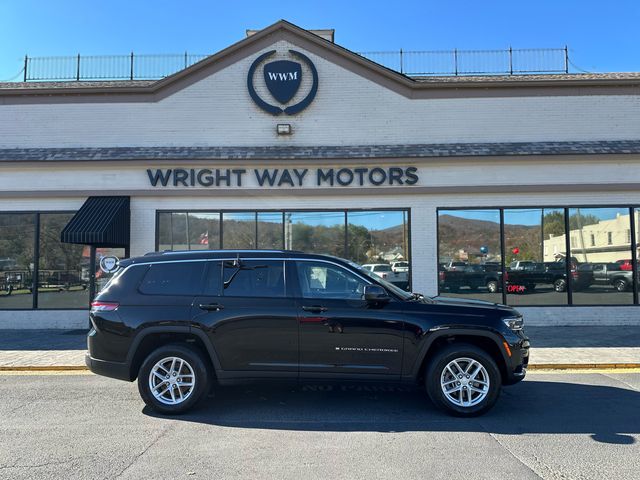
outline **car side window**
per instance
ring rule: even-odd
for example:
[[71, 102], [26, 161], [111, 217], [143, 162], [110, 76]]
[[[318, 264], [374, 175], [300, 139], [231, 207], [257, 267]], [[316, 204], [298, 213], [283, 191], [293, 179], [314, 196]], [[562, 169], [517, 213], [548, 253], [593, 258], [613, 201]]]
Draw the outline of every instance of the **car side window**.
[[296, 263], [301, 293], [303, 298], [357, 299], [361, 299], [363, 295], [366, 282], [354, 274], [343, 268], [323, 262], [306, 262], [300, 261]]
[[248, 297], [286, 297], [284, 261], [264, 260], [242, 260], [239, 266], [235, 265], [233, 261], [227, 261], [223, 262], [223, 296]]
[[196, 262], [174, 262], [158, 263], [150, 265], [139, 287], [139, 291], [143, 294], [150, 295], [198, 295], [202, 289], [202, 280], [205, 264], [204, 260]]

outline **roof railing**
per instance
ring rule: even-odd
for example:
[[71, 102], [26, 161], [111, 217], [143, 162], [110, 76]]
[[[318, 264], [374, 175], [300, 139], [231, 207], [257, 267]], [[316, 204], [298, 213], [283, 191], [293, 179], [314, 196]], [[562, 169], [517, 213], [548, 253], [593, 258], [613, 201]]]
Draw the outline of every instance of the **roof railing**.
[[[516, 75], [523, 74], [536, 74], [569, 73], [569, 51], [567, 46], [563, 48], [539, 49], [470, 50], [411, 51], [384, 51], [362, 52], [358, 54], [387, 68], [408, 76]], [[74, 56], [34, 57], [24, 56], [23, 81], [98, 81], [121, 80], [157, 80], [187, 68], [209, 56], [205, 54], [196, 54], [185, 52], [181, 54], [136, 54], [132, 52], [127, 55]]]

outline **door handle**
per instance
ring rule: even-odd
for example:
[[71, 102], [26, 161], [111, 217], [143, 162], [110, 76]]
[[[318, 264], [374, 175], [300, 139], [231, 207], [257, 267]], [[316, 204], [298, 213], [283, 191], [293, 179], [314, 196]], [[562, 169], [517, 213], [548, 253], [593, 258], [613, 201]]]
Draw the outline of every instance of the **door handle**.
[[220, 304], [216, 303], [211, 303], [213, 304], [199, 304], [199, 308], [206, 311], [218, 311], [224, 308], [224, 306]]
[[329, 309], [327, 307], [316, 305], [312, 306], [303, 306], [302, 308], [303, 310], [308, 312], [317, 313], [325, 312]]

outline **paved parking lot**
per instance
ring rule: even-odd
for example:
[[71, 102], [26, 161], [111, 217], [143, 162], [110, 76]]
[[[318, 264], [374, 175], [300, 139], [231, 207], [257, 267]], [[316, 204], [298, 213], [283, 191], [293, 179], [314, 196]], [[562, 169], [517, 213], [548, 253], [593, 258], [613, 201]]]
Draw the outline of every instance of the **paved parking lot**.
[[365, 385], [225, 388], [198, 410], [182, 417], [168, 418], [152, 414], [139, 399], [136, 385], [86, 374], [66, 375], [0, 375], [3, 400], [0, 404], [0, 479], [121, 479], [172, 478], [346, 479], [533, 478], [565, 479], [640, 478], [640, 373], [531, 373], [523, 383], [505, 389], [495, 409], [479, 419], [454, 419], [434, 410], [422, 391]]

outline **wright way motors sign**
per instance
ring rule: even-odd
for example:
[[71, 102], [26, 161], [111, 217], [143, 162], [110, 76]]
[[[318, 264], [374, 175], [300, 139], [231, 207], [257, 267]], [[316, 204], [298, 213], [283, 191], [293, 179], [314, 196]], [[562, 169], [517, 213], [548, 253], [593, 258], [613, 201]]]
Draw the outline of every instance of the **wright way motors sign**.
[[327, 168], [310, 169], [306, 168], [262, 169], [239, 169], [235, 168], [217, 169], [201, 168], [147, 169], [148, 178], [152, 187], [268, 187], [281, 188], [372, 186], [409, 186], [417, 184], [419, 180], [417, 167], [409, 167], [383, 167]]

